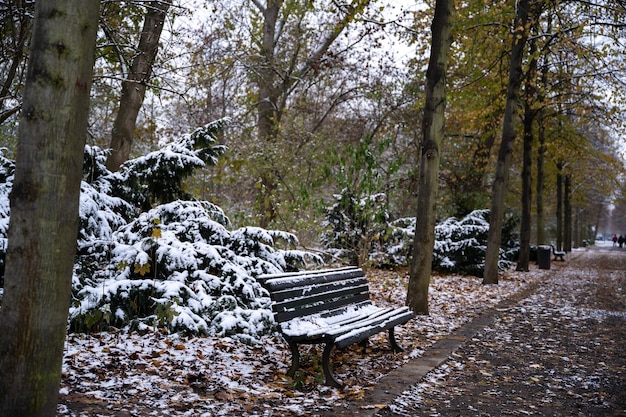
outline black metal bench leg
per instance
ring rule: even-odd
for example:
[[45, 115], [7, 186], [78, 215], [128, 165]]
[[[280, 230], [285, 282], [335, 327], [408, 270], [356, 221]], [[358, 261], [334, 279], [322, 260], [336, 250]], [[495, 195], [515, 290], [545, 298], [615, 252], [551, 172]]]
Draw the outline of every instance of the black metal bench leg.
[[290, 368], [287, 373], [288, 376], [293, 377], [299, 367], [300, 356], [297, 344], [291, 340], [287, 340], [288, 343], [291, 350], [292, 356], [292, 363]]
[[403, 352], [404, 350], [397, 342], [395, 338], [395, 330], [393, 327], [389, 329], [389, 336], [390, 342], [393, 352]]
[[366, 338], [360, 342], [359, 341], [359, 345], [362, 349], [362, 353], [366, 353], [367, 347], [369, 343], [369, 339]]
[[330, 360], [331, 352], [334, 346], [333, 343], [326, 343], [324, 349], [322, 357], [322, 365], [325, 377], [325, 385], [332, 386], [338, 388], [342, 387], [341, 383], [334, 376], [330, 364]]

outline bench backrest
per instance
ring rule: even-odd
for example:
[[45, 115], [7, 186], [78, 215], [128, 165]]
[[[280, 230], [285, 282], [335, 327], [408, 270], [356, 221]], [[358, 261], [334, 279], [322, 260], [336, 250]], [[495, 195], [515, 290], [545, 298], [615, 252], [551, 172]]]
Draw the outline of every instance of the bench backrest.
[[363, 272], [360, 268], [351, 267], [345, 268], [291, 273], [276, 275], [262, 276], [256, 279], [269, 291], [272, 302], [272, 307], [276, 322], [280, 323], [296, 317], [325, 312], [369, 300], [369, 286]]

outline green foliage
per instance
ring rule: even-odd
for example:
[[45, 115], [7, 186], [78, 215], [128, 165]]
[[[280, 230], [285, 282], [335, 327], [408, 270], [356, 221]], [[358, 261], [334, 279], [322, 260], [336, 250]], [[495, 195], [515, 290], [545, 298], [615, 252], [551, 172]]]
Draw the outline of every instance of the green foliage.
[[[339, 201], [328, 210], [326, 223], [330, 229], [321, 237], [325, 246], [334, 256], [344, 259], [348, 262], [363, 264], [367, 262], [382, 267], [407, 266], [411, 260], [415, 227], [415, 218], [402, 218], [391, 222], [384, 203], [384, 195], [379, 194], [370, 198], [358, 200], [351, 196], [347, 191], [336, 197]], [[477, 210], [458, 220], [452, 217], [435, 225], [435, 243], [433, 255], [433, 270], [443, 273], [459, 273], [482, 277], [489, 226], [489, 210]], [[499, 268], [509, 268], [519, 253], [519, 241], [516, 231], [519, 221], [516, 216], [506, 216], [502, 234], [502, 241]]]
[[368, 258], [373, 242], [379, 239], [386, 234], [388, 217], [385, 195], [381, 193], [359, 198], [355, 196], [353, 192], [345, 188], [340, 194], [334, 196], [336, 203], [327, 210], [324, 226], [328, 229], [321, 235], [321, 240], [327, 250], [337, 257], [346, 259], [350, 264], [364, 265]]
[[199, 168], [209, 165], [216, 165], [218, 157], [224, 153], [226, 147], [216, 144], [227, 120], [220, 120], [208, 124], [156, 151], [150, 153], [143, 157], [128, 161], [122, 165], [119, 173], [121, 181], [124, 185], [122, 189], [125, 193], [124, 198], [129, 201], [134, 201], [137, 206], [148, 208], [156, 204], [169, 202], [179, 199], [188, 199], [193, 197], [183, 189], [183, 182]]
[[[323, 262], [317, 255], [295, 249], [298, 239], [291, 233], [254, 227], [242, 227], [231, 231], [229, 220], [221, 208], [207, 201], [182, 200], [190, 195], [183, 190], [182, 180], [197, 168], [216, 163], [225, 148], [215, 143], [224, 121], [208, 125], [146, 156], [130, 161], [114, 174], [105, 168], [106, 152], [96, 147], [85, 147], [83, 182], [81, 186], [80, 217], [69, 324], [72, 331], [101, 331], [112, 327], [143, 331], [179, 332], [198, 335], [215, 334], [233, 336], [250, 342], [272, 330], [273, 320], [266, 291], [254, 280], [256, 275], [294, 270]], [[0, 153], [0, 243], [6, 247], [6, 231], [9, 220], [9, 194], [12, 184], [13, 162]]]

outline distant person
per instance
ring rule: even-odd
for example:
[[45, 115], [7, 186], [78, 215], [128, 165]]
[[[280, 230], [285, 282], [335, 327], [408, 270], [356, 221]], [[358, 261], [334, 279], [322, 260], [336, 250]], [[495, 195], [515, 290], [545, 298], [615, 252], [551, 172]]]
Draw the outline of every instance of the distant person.
[[626, 242], [626, 238], [624, 236], [620, 235], [618, 239], [618, 243], [620, 248], [622, 248], [624, 243]]
[[614, 235], [612, 239], [613, 245], [613, 247], [616, 247], [618, 238], [617, 235]]

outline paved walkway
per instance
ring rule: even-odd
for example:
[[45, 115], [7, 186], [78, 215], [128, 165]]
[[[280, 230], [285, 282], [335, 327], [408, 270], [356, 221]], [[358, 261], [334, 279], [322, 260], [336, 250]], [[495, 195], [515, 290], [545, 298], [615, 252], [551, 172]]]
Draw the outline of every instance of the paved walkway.
[[550, 271], [545, 271], [545, 280], [488, 311], [430, 348], [423, 356], [388, 374], [357, 408], [333, 411], [333, 416], [502, 416], [506, 415], [565, 416], [626, 416], [626, 249], [601, 246], [568, 254], [566, 262], [552, 262]]

